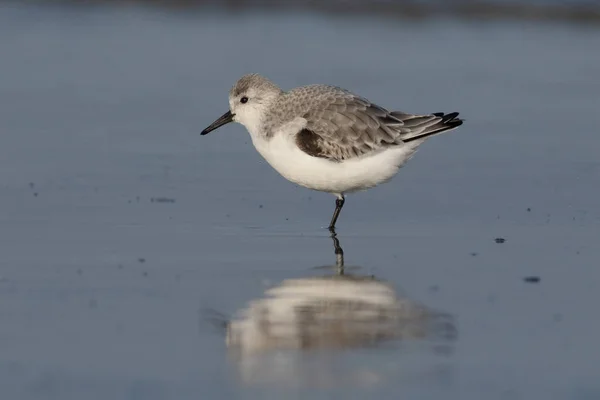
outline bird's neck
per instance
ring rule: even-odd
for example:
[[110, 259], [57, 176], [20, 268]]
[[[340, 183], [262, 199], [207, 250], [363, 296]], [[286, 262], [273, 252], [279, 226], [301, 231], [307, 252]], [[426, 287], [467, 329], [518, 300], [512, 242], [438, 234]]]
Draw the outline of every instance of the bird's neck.
[[254, 144], [258, 140], [266, 140], [266, 135], [264, 134], [262, 117], [261, 119], [257, 113], [249, 118], [246, 118], [243, 124], [248, 131]]

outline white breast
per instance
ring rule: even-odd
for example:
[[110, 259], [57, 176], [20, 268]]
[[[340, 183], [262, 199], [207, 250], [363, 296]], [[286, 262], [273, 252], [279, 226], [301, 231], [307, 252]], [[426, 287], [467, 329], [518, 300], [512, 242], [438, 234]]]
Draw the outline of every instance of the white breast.
[[305, 187], [315, 190], [338, 194], [353, 192], [370, 188], [386, 181], [393, 177], [401, 166], [414, 154], [418, 143], [402, 145], [391, 147], [376, 154], [338, 162], [330, 161], [324, 158], [310, 156], [298, 148], [295, 141], [295, 134], [305, 126], [306, 121], [300, 117], [278, 130], [270, 140], [255, 132], [250, 131], [254, 146], [270, 165], [288, 180]]

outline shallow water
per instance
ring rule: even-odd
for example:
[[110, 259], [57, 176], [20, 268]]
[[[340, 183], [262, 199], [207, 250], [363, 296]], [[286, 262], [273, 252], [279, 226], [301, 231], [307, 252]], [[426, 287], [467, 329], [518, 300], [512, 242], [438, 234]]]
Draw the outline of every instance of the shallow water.
[[[307, 14], [283, 15], [171, 14], [129, 7], [80, 9], [2, 6], [0, 10], [0, 312], [0, 399], [28, 399], [315, 398], [393, 397], [467, 399], [594, 399], [599, 397], [597, 339], [600, 333], [597, 315], [600, 250], [597, 245], [600, 223], [599, 55], [600, 29], [554, 24], [379, 21], [375, 19], [330, 19]], [[374, 277], [392, 286], [402, 299], [452, 316], [457, 336], [440, 347], [426, 338], [388, 341], [379, 345], [332, 351], [275, 350], [261, 358], [235, 358], [227, 348], [223, 323], [283, 281], [330, 274], [334, 271], [317, 267], [336, 264], [331, 241], [325, 229], [334, 206], [334, 197], [293, 186], [275, 173], [254, 150], [242, 126], [229, 126], [202, 138], [198, 133], [227, 109], [227, 90], [240, 75], [258, 70], [285, 88], [319, 82], [347, 87], [387, 107], [413, 112], [460, 111], [467, 121], [460, 129], [429, 141], [390, 184], [349, 197], [338, 223], [339, 236], [350, 273]], [[524, 282], [530, 276], [540, 277], [540, 283]]]

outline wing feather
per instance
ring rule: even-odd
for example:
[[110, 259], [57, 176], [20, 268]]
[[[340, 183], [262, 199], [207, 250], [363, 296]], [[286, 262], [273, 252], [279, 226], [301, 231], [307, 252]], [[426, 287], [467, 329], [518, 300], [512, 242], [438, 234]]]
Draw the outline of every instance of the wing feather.
[[302, 116], [306, 121], [305, 130], [311, 133], [303, 133], [305, 139], [310, 137], [313, 154], [335, 161], [339, 161], [367, 155], [380, 151], [390, 146], [398, 146], [413, 140], [423, 139], [428, 136], [457, 127], [463, 122], [457, 118], [458, 113], [419, 115], [406, 113], [399, 111], [389, 111], [361, 97], [339, 88], [321, 85], [302, 88], [300, 94], [313, 99], [308, 107], [302, 110]]

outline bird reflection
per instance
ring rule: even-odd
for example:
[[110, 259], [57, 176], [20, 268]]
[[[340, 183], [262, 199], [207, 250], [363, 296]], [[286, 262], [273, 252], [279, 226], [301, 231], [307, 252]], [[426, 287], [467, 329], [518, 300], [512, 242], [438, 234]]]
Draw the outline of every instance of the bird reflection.
[[432, 338], [445, 340], [452, 339], [456, 332], [450, 316], [429, 309], [407, 298], [399, 297], [391, 285], [374, 277], [346, 273], [344, 266], [344, 253], [336, 233], [331, 234], [336, 258], [335, 273], [330, 275], [286, 280], [277, 286], [266, 291], [263, 298], [251, 302], [227, 326], [226, 344], [229, 348], [243, 354], [288, 349], [298, 350], [370, 347], [392, 340], [410, 340]]

